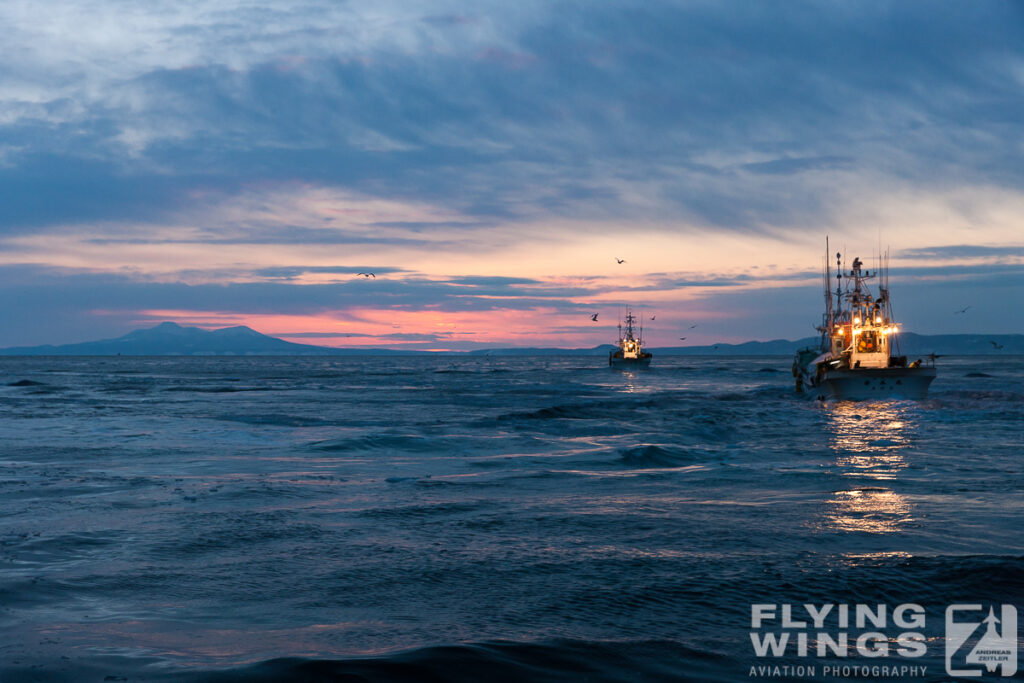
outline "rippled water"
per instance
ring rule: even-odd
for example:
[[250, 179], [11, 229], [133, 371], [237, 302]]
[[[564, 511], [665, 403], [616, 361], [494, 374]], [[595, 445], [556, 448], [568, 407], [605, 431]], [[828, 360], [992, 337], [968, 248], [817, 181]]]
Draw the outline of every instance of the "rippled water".
[[284, 679], [352, 674], [371, 680], [683, 680], [751, 680], [750, 603], [920, 603], [928, 613], [927, 680], [943, 680], [942, 613], [950, 602], [1024, 603], [1023, 473], [1024, 359], [944, 359], [927, 402], [819, 403], [793, 395], [788, 358], [658, 358], [649, 372], [610, 371], [599, 358], [2, 358], [0, 374], [0, 680]]

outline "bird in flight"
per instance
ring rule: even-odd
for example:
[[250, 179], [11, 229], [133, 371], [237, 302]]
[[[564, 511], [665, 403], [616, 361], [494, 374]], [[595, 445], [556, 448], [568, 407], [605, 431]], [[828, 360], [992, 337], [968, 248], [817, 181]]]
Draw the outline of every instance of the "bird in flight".
[[362, 276], [365, 278], [371, 278], [371, 277], [375, 279], [375, 274], [371, 272], [363, 273], [365, 272], [363, 272], [357, 273], [357, 276]]
[[955, 310], [954, 314], [961, 314], [966, 313], [969, 308], [971, 308], [970, 304], [964, 308], [956, 311]]
[[699, 325], [697, 324], [693, 324], [695, 325], [691, 325], [688, 329], [693, 329], [697, 327]]
[[993, 346], [995, 350], [1000, 350], [1004, 348], [1004, 345], [996, 344], [998, 343], [991, 339], [989, 343]]
[[592, 314], [591, 316], [591, 320], [596, 322], [597, 320], [598, 322], [598, 315], [600, 314]]
[[656, 316], [651, 316], [650, 320], [653, 321], [656, 319]]
[[617, 257], [615, 257], [616, 262], [621, 265], [626, 262], [625, 259], [621, 259]]
[[678, 339], [683, 340], [687, 339], [685, 338], [687, 337], [681, 337]]

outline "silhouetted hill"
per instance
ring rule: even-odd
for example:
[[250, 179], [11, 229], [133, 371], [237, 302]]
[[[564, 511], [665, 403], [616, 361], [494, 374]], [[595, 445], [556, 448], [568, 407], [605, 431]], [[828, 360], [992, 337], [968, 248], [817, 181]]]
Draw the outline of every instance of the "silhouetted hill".
[[[55, 346], [13, 347], [0, 350], [0, 355], [297, 355], [411, 355], [432, 353], [427, 351], [397, 350], [382, 348], [337, 348], [293, 343], [263, 334], [244, 326], [207, 330], [165, 322], [154, 327], [135, 330], [119, 338]], [[933, 353], [944, 355], [1001, 355], [1024, 354], [1024, 335], [923, 335], [905, 333], [898, 336], [902, 354], [912, 356]], [[817, 336], [794, 340], [753, 341], [736, 344], [721, 343], [715, 345], [655, 348], [650, 350], [657, 355], [767, 355], [790, 356], [799, 348], [818, 345]], [[571, 349], [532, 347], [482, 349], [468, 352], [472, 355], [512, 356], [560, 355], [605, 356], [615, 347], [607, 344], [585, 349]]]
[[240, 326], [211, 330], [182, 326], [172, 322], [164, 322], [154, 327], [136, 330], [116, 339], [104, 340], [56, 346], [14, 347], [0, 350], [0, 355], [284, 355], [331, 355], [398, 354], [406, 352], [377, 349], [341, 349], [292, 343], [263, 334], [244, 326]]
[[[900, 353], [909, 356], [933, 353], [944, 355], [1005, 355], [1024, 354], [1024, 335], [1017, 334], [989, 335], [923, 335], [912, 333], [901, 333], [898, 337]], [[654, 354], [670, 355], [791, 355], [798, 349], [809, 346], [816, 347], [819, 343], [819, 337], [808, 337], [794, 341], [776, 340], [762, 342], [756, 341], [734, 344], [723, 343], [714, 345], [661, 348], [651, 349]]]

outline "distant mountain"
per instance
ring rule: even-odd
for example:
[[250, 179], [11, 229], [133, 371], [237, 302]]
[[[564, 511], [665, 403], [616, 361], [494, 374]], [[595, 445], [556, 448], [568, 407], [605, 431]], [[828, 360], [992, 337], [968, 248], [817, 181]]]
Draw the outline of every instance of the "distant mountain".
[[[909, 356], [933, 353], [941, 355], [1005, 355], [1024, 354], [1024, 335], [922, 335], [902, 332], [899, 336], [900, 353]], [[796, 340], [750, 341], [736, 344], [720, 343], [716, 345], [649, 348], [652, 353], [660, 355], [791, 356], [798, 349], [819, 344], [819, 337], [808, 337]], [[576, 349], [541, 348], [511, 348], [476, 350], [470, 353], [500, 356], [525, 355], [582, 355], [587, 356], [606, 355], [613, 345], [603, 345], [592, 348]], [[1003, 348], [997, 349], [992, 341]]]
[[588, 348], [571, 349], [551, 347], [519, 347], [488, 349], [479, 349], [467, 352], [471, 355], [506, 356], [561, 356], [568, 355], [591, 356], [605, 356], [616, 346], [609, 344]]
[[0, 349], [0, 355], [210, 355], [309, 355], [398, 354], [406, 352], [377, 349], [341, 349], [292, 343], [263, 334], [244, 326], [240, 326], [211, 330], [182, 326], [172, 322], [164, 322], [154, 327], [136, 330], [116, 339], [104, 340], [56, 346], [16, 347]]
[[[944, 355], [1007, 355], [1024, 354], [1024, 335], [1019, 334], [999, 335], [923, 335], [912, 333], [901, 333], [898, 337], [899, 353], [909, 356], [918, 356], [933, 353]], [[669, 355], [791, 355], [798, 349], [809, 346], [818, 346], [819, 337], [808, 337], [794, 341], [776, 340], [761, 342], [755, 341], [738, 344], [725, 344], [651, 349], [656, 354]]]
[[[154, 327], [136, 330], [116, 339], [104, 340], [56, 346], [51, 345], [0, 349], [0, 355], [103, 355], [368, 355], [418, 355], [432, 352], [375, 348], [337, 348], [292, 343], [263, 334], [244, 326], [207, 330], [165, 322]], [[902, 354], [910, 356], [920, 356], [930, 353], [945, 355], [1003, 355], [1024, 354], [1024, 335], [923, 335], [905, 333], [898, 336]], [[657, 355], [767, 355], [790, 356], [799, 348], [818, 345], [818, 337], [809, 337], [794, 341], [782, 340], [744, 342], [739, 344], [720, 343], [716, 345], [657, 348], [650, 349]], [[615, 346], [602, 345], [590, 348], [572, 349], [532, 347], [483, 349], [467, 352], [471, 355], [514, 356], [559, 355], [604, 356]]]
[[809, 345], [818, 345], [818, 337], [813, 337], [792, 341], [787, 340], [757, 341], [750, 341], [737, 344], [721, 343], [715, 345], [656, 348], [649, 349], [654, 353], [660, 355], [783, 355], [788, 356], [794, 354], [796, 350]]

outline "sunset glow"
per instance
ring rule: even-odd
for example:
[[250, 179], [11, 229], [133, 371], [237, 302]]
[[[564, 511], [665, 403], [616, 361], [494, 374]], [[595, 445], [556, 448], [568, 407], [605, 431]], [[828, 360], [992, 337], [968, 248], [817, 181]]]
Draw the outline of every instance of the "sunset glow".
[[[834, 54], [819, 44], [819, 23], [830, 21], [830, 9], [774, 15], [778, 37], [764, 44], [732, 41], [724, 54], [695, 26], [735, 20], [712, 9], [661, 10], [672, 37], [604, 8], [578, 27], [579, 33], [553, 41], [540, 28], [560, 24], [564, 8], [540, 6], [521, 12], [489, 12], [450, 21], [397, 10], [336, 7], [324, 16], [297, 10], [278, 17], [291, 31], [264, 37], [259, 50], [244, 41], [225, 46], [200, 28], [218, 22], [216, 13], [117, 16], [84, 9], [42, 29], [9, 5], [0, 14], [9, 30], [6, 61], [37, 77], [9, 81], [0, 91], [6, 113], [0, 121], [0, 288], [9, 324], [0, 331], [0, 345], [58, 343], [119, 334], [164, 318], [205, 327], [246, 325], [266, 333], [323, 345], [469, 349], [491, 346], [591, 346], [610, 341], [618, 311], [628, 304], [658, 313], [648, 335], [654, 345], [803, 337], [820, 314], [820, 274], [827, 235], [834, 250], [867, 259], [889, 248], [905, 321], [914, 332], [1020, 332], [1020, 321], [1001, 312], [1024, 294], [1020, 165], [1000, 141], [1015, 139], [1015, 122], [996, 111], [1018, 112], [1020, 41], [996, 28], [1013, 23], [992, 17], [988, 52], [951, 52], [935, 65], [932, 54], [894, 41], [884, 20], [864, 12], [865, 42], [844, 31]], [[883, 52], [892, 86], [866, 78], [860, 53], [868, 45]], [[945, 46], [960, 24], [951, 16], [932, 27]], [[325, 41], [319, 31], [333, 22], [357, 28]], [[788, 87], [764, 88], [759, 63]], [[976, 116], [974, 102], [990, 102], [990, 119]], [[946, 310], [973, 304], [969, 321]], [[946, 75], [963, 69], [972, 74], [951, 85]]]

